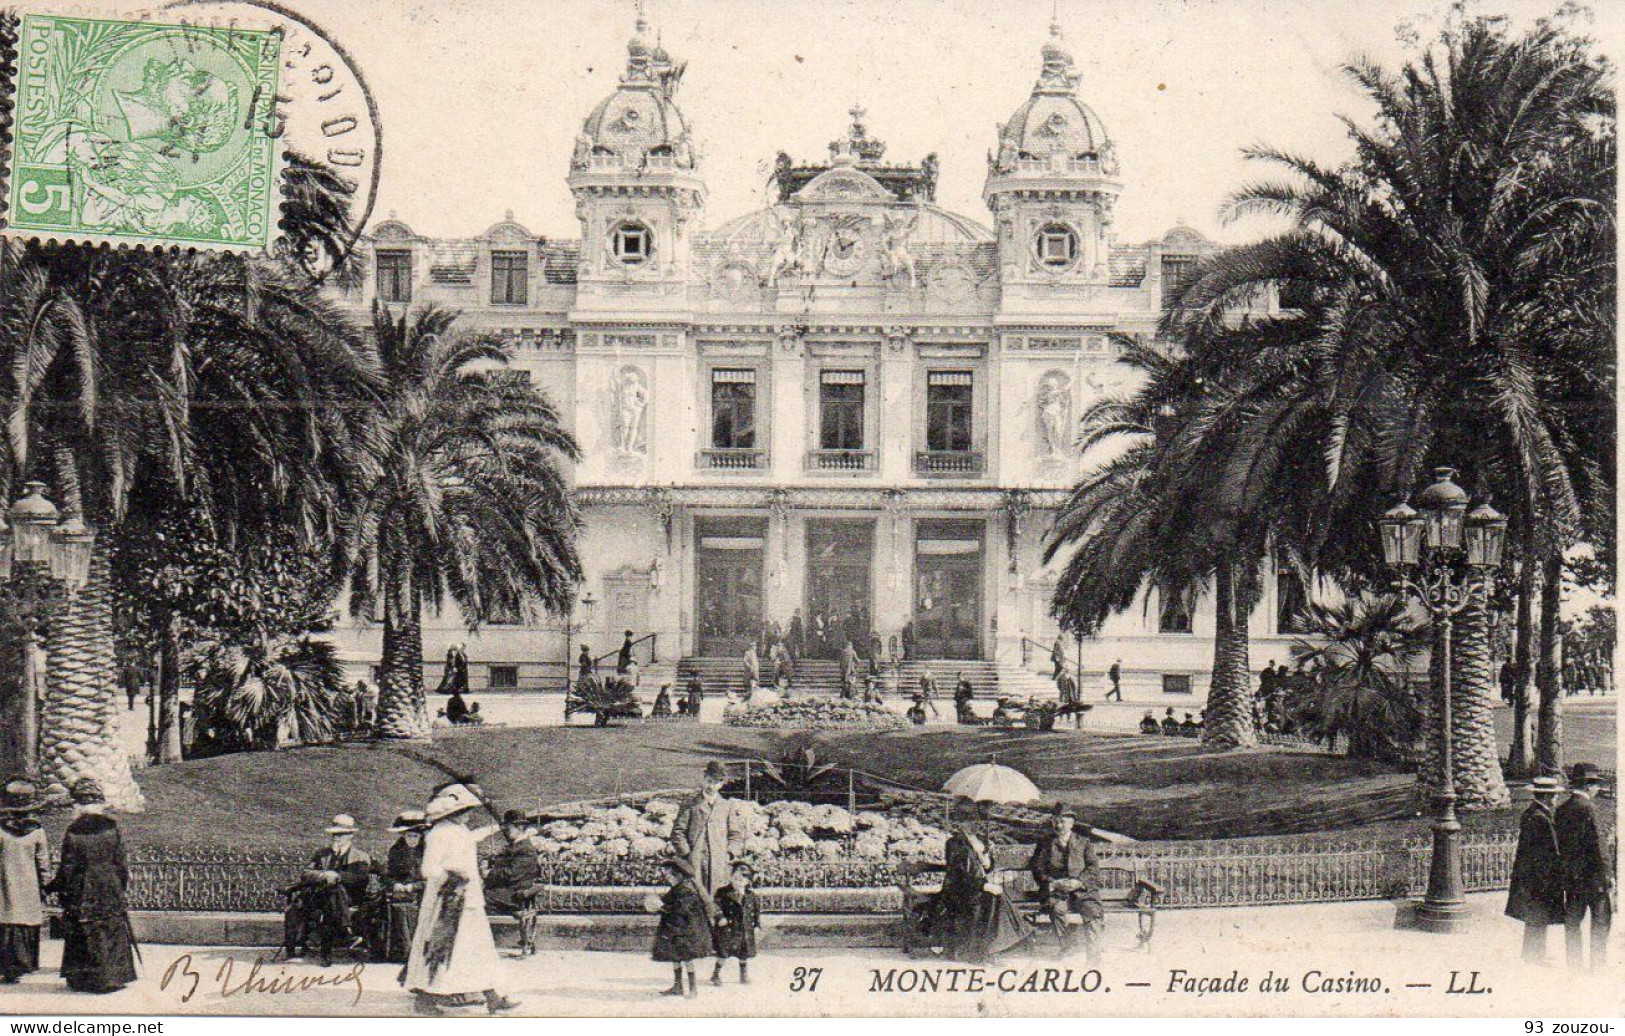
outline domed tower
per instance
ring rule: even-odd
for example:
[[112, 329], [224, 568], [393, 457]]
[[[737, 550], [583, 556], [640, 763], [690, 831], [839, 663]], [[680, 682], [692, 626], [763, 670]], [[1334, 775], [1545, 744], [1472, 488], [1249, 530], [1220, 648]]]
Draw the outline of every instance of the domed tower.
[[684, 68], [658, 43], [651, 44], [640, 4], [635, 34], [627, 45], [627, 66], [615, 90], [592, 110], [576, 140], [567, 182], [576, 199], [582, 235], [578, 273], [578, 307], [591, 308], [595, 300], [618, 298], [623, 308], [627, 294], [682, 303], [682, 291], [662, 291], [657, 282], [681, 283], [689, 273], [691, 234], [703, 210], [706, 191], [698, 172], [698, 157], [691, 131], [674, 99]]
[[1043, 46], [1041, 72], [1030, 96], [998, 130], [998, 151], [990, 156], [984, 198], [995, 216], [1006, 300], [1052, 295], [1055, 287], [1105, 283], [1109, 276], [1109, 230], [1114, 202], [1121, 189], [1113, 146], [1099, 117], [1078, 98], [1074, 61], [1057, 24], [1050, 24], [1050, 39]]

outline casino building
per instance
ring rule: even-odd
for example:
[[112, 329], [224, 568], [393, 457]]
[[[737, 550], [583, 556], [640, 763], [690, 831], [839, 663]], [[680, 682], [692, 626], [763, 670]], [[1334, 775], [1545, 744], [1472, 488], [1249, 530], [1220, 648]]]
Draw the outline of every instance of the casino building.
[[[1113, 239], [1113, 209], [1121, 188], [1115, 151], [1103, 121], [1079, 96], [1072, 54], [1053, 25], [1031, 90], [1011, 89], [1013, 112], [993, 137], [983, 194], [989, 213], [967, 217], [936, 205], [937, 157], [896, 162], [854, 108], [849, 129], [820, 162], [777, 156], [772, 206], [708, 224], [706, 174], [676, 94], [684, 68], [650, 40], [641, 19], [619, 81], [583, 122], [564, 181], [576, 200], [580, 239], [550, 240], [506, 218], [471, 239], [426, 239], [393, 218], [372, 230], [358, 306], [440, 304], [462, 310], [465, 325], [504, 335], [522, 368], [559, 406], [585, 454], [574, 475], [585, 524], [581, 544], [594, 611], [568, 632], [600, 654], [615, 649], [625, 629], [653, 635], [661, 667], [683, 659], [736, 657], [764, 623], [827, 615], [833, 641], [855, 620], [888, 640], [908, 628], [916, 657], [959, 660], [1013, 683], [1048, 665], [1054, 575], [1041, 564], [1043, 536], [1081, 467], [1074, 441], [1078, 416], [1093, 400], [1128, 388], [1111, 335], [1152, 336], [1165, 300], [1212, 244], [1183, 225], [1140, 245]], [[1212, 617], [1146, 601], [1082, 646], [1086, 693], [1118, 658], [1129, 697], [1197, 708], [1206, 689]], [[431, 677], [449, 642], [466, 642], [475, 689], [556, 687], [567, 638], [563, 623], [487, 625], [474, 637], [454, 613], [425, 618]], [[1289, 634], [1278, 621], [1302, 596], [1285, 573], [1255, 614], [1255, 665], [1286, 657]], [[376, 626], [345, 633], [357, 662], [378, 658]]]

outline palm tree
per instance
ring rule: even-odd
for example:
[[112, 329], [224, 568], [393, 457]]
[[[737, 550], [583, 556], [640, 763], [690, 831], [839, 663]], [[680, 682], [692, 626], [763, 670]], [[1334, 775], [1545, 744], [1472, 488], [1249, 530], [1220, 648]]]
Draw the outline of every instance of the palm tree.
[[[26, 476], [56, 482], [65, 517], [92, 520], [102, 529], [89, 582], [50, 631], [50, 677], [42, 713], [43, 777], [55, 793], [80, 775], [100, 778], [115, 806], [138, 809], [141, 799], [119, 745], [106, 553], [136, 487], [154, 483], [197, 503], [201, 517], [233, 530], [289, 520], [310, 531], [331, 525], [332, 504], [341, 491], [366, 378], [354, 332], [304, 275], [292, 276], [286, 263], [239, 257], [125, 253], [67, 246], [20, 245], [0, 243], [0, 411], [5, 412], [8, 451], [0, 464], [0, 491], [10, 495]], [[302, 160], [291, 162], [287, 174], [295, 210], [284, 213], [288, 239], [299, 255], [335, 255], [333, 243], [344, 240], [342, 201], [334, 199], [335, 183]], [[166, 651], [166, 726], [175, 727], [178, 652]], [[16, 18], [0, 17], [0, 46], [15, 46]]]
[[302, 635], [296, 638], [270, 638], [249, 647], [222, 644], [198, 661], [198, 709], [215, 724], [224, 724], [227, 741], [274, 748], [278, 729], [288, 720], [298, 741], [325, 741], [336, 731], [345, 671], [333, 642]]
[[[1286, 234], [1218, 256], [1179, 301], [1178, 321], [1196, 328], [1221, 322], [1237, 301], [1273, 287], [1313, 308], [1311, 368], [1323, 409], [1326, 498], [1332, 513], [1352, 508], [1366, 522], [1438, 459], [1459, 461], [1480, 490], [1505, 502], [1515, 524], [1513, 543], [1534, 542], [1526, 565], [1548, 564], [1577, 533], [1586, 510], [1613, 506], [1613, 106], [1605, 67], [1584, 42], [1547, 23], [1516, 39], [1496, 22], [1476, 20], [1445, 32], [1438, 47], [1393, 76], [1366, 62], [1348, 69], [1379, 110], [1374, 130], [1349, 126], [1358, 158], [1335, 170], [1299, 156], [1258, 148], [1253, 156], [1286, 168], [1292, 178], [1250, 185], [1236, 194], [1231, 212], [1287, 215], [1295, 224]], [[1459, 626], [1455, 708], [1462, 736], [1456, 776], [1466, 809], [1505, 802], [1487, 704], [1495, 699], [1485, 621], [1474, 611]], [[1376, 493], [1352, 492], [1362, 478]], [[1543, 607], [1542, 637], [1551, 632]]]
[[1412, 762], [1420, 719], [1417, 699], [1410, 685], [1411, 673], [1427, 647], [1426, 623], [1413, 613], [1405, 599], [1390, 595], [1359, 594], [1336, 603], [1312, 602], [1302, 617], [1304, 634], [1292, 647], [1293, 660], [1315, 675], [1304, 698], [1289, 703], [1294, 710], [1309, 716], [1311, 734], [1330, 739], [1340, 735], [1347, 738], [1349, 755], [1391, 762]]
[[472, 627], [517, 604], [558, 612], [567, 607], [581, 572], [574, 539], [579, 521], [563, 466], [579, 458], [577, 445], [561, 425], [556, 410], [521, 373], [510, 369], [508, 347], [493, 339], [457, 333], [454, 312], [434, 308], [395, 317], [379, 305], [374, 312], [374, 335], [384, 387], [378, 413], [368, 433], [374, 458], [371, 481], [359, 488], [343, 541], [352, 574], [352, 612], [363, 615], [381, 600], [384, 622], [378, 723], [380, 735], [395, 738], [426, 737], [428, 728], [422, 672], [421, 616], [424, 606], [439, 609], [450, 596]]

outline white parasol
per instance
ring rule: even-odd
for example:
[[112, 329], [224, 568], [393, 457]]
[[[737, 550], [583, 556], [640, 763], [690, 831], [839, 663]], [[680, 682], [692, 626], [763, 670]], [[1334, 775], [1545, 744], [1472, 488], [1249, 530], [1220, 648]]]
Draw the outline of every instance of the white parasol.
[[1032, 803], [1041, 797], [1041, 791], [1027, 776], [1012, 768], [990, 762], [968, 766], [954, 773], [943, 785], [943, 792], [979, 803], [992, 804]]

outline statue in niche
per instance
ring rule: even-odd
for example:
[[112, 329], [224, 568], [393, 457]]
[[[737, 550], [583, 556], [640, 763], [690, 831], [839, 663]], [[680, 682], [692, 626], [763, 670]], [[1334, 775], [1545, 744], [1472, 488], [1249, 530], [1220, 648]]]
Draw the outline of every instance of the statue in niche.
[[1072, 379], [1062, 371], [1052, 370], [1043, 375], [1037, 388], [1036, 409], [1042, 455], [1056, 460], [1065, 457], [1073, 447], [1072, 422]]
[[635, 367], [623, 367], [618, 374], [615, 388], [616, 396], [615, 446], [619, 452], [626, 455], [641, 455], [647, 452], [646, 418], [649, 399], [649, 392], [643, 371]]

